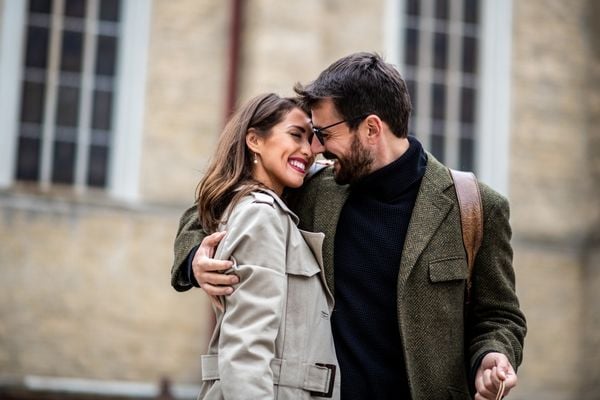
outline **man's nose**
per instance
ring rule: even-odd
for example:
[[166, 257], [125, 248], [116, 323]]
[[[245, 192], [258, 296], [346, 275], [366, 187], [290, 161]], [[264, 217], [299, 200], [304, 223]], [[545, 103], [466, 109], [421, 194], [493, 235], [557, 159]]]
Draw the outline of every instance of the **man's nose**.
[[322, 153], [326, 150], [325, 149], [324, 145], [321, 144], [316, 135], [313, 135], [311, 142], [311, 150], [314, 155]]

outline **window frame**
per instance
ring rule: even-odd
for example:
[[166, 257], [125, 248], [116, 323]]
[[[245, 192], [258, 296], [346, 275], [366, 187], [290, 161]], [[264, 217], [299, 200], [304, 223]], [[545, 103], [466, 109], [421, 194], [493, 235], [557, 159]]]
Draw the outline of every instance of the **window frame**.
[[[478, 74], [477, 81], [478, 94], [476, 102], [477, 114], [474, 127], [476, 131], [474, 158], [474, 168], [479, 178], [504, 195], [508, 195], [509, 189], [510, 111], [512, 24], [512, 0], [502, 1], [482, 1], [480, 5]], [[386, 0], [384, 10], [384, 49], [389, 61], [399, 66], [401, 73], [405, 67], [403, 61], [405, 46], [404, 34], [406, 26], [405, 16], [406, 0]], [[429, 143], [424, 143], [427, 149]]]
[[[73, 185], [73, 191], [79, 194], [94, 190], [103, 190], [115, 199], [127, 202], [134, 202], [139, 200], [141, 152], [150, 28], [152, 2], [145, 0], [127, 0], [121, 2], [121, 32], [118, 44], [113, 108], [112, 141], [108, 162], [107, 184], [104, 189], [91, 188], [86, 185]], [[15, 183], [15, 165], [16, 161], [20, 110], [26, 23], [28, 2], [20, 0], [3, 0], [0, 18], [0, 98], [4, 99], [4, 107], [0, 107], [0, 126], [6, 127], [0, 134], [0, 189], [10, 189]], [[48, 191], [52, 185], [46, 186], [39, 180], [38, 185], [42, 191]]]

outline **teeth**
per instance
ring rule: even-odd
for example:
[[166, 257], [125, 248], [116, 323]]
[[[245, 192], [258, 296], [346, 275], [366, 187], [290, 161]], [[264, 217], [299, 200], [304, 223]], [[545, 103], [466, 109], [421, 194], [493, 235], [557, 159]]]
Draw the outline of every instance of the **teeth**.
[[302, 170], [303, 171], [305, 170], [306, 164], [298, 160], [291, 160], [289, 161], [290, 165], [294, 166]]

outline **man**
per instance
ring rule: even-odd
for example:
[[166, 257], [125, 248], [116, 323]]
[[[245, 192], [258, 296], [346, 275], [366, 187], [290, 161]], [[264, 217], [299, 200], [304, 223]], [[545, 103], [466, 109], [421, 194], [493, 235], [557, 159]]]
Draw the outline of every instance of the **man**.
[[[332, 167], [324, 169], [308, 180], [299, 192], [290, 194], [288, 201], [300, 218], [300, 228], [326, 233], [323, 252], [327, 281], [334, 292], [336, 304], [331, 320], [341, 372], [343, 399], [469, 399], [474, 394], [476, 400], [495, 399], [502, 382], [505, 396], [517, 383], [516, 369], [521, 362], [526, 323], [516, 296], [507, 201], [487, 186], [480, 184], [483, 206], [484, 235], [474, 266], [470, 304], [466, 307], [464, 294], [468, 270], [461, 232], [459, 209], [453, 183], [446, 168], [425, 151], [416, 139], [408, 137], [408, 121], [412, 107], [405, 83], [396, 69], [374, 53], [356, 53], [336, 61], [307, 86], [295, 88], [300, 98], [311, 111], [314, 135], [310, 148], [335, 162]], [[172, 283], [177, 290], [186, 290], [199, 282], [208, 295], [229, 294], [237, 280], [235, 276], [218, 273], [231, 267], [229, 262], [210, 259], [212, 248], [222, 236], [212, 235], [196, 250], [203, 235], [192, 207], [182, 218], [177, 238]]]

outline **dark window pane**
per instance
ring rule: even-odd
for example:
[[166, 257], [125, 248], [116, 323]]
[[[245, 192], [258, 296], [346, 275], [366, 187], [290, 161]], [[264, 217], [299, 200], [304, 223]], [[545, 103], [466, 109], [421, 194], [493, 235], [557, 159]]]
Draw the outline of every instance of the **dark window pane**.
[[474, 140], [471, 138], [466, 138], [464, 137], [460, 139], [460, 170], [473, 171], [474, 163]]
[[96, 90], [94, 92], [92, 124], [92, 129], [107, 130], [111, 130], [112, 92], [100, 91]]
[[420, 15], [420, 0], [407, 0], [406, 3], [406, 11], [407, 15], [418, 16]]
[[447, 67], [447, 54], [448, 38], [447, 34], [443, 33], [434, 33], [434, 52], [433, 56], [434, 60], [434, 68], [439, 69], [445, 70]]
[[43, 119], [44, 107], [45, 85], [41, 83], [23, 81], [23, 88], [21, 114], [21, 121], [41, 124]]
[[435, 158], [437, 158], [440, 162], [444, 163], [444, 158], [445, 136], [441, 135], [432, 134], [431, 139], [431, 151]]
[[74, 143], [60, 142], [62, 141], [55, 141], [54, 146], [52, 181], [56, 183], [65, 183], [69, 184], [74, 182], [75, 151], [76, 147]]
[[84, 18], [85, 16], [86, 4], [86, 0], [66, 0], [64, 12], [65, 16], [72, 17]]
[[79, 32], [65, 31], [63, 33], [61, 63], [61, 70], [75, 72], [80, 72], [82, 67], [83, 34]]
[[19, 139], [19, 146], [16, 170], [16, 179], [18, 180], [35, 181], [39, 179], [39, 170], [40, 148], [40, 140], [31, 138], [21, 137]]
[[475, 89], [463, 87], [461, 91], [461, 109], [460, 113], [461, 117], [461, 122], [473, 124], [475, 120]]
[[101, 75], [108, 75], [112, 76], [115, 74], [116, 54], [117, 44], [117, 40], [115, 37], [107, 36], [98, 36], [98, 41], [96, 65], [96, 74]]
[[79, 88], [63, 87], [65, 86], [59, 88], [58, 95], [58, 103], [56, 121], [59, 126], [78, 127], [79, 104]]
[[25, 65], [28, 67], [43, 68], [47, 68], [49, 32], [47, 28], [35, 27], [28, 27], [27, 32], [26, 54]]
[[418, 58], [419, 36], [419, 31], [415, 29], [409, 28], [406, 31], [405, 56], [405, 64], [411, 66], [416, 66], [418, 63]]
[[477, 69], [477, 39], [472, 37], [463, 37], [463, 71], [466, 73], [476, 73]]
[[437, 119], [441, 120], [445, 119], [446, 111], [446, 89], [444, 85], [438, 84], [432, 84], [432, 110], [431, 114], [433, 119]]
[[472, 23], [476, 24], [478, 22], [479, 6], [479, 0], [464, 0], [464, 21], [468, 23]]
[[102, 187], [106, 186], [107, 169], [108, 155], [108, 149], [103, 146], [90, 146], [90, 152], [87, 182], [89, 186]]
[[119, 11], [120, 4], [119, 0], [101, 0], [100, 5], [100, 20], [116, 22], [119, 20], [120, 9]]
[[448, 19], [448, 0], [436, 0], [435, 5], [435, 16], [437, 19], [441, 19], [445, 20]]
[[52, 1], [50, 0], [30, 0], [29, 6], [29, 10], [32, 12], [37, 13], [42, 13], [49, 14], [51, 10], [52, 5]]

